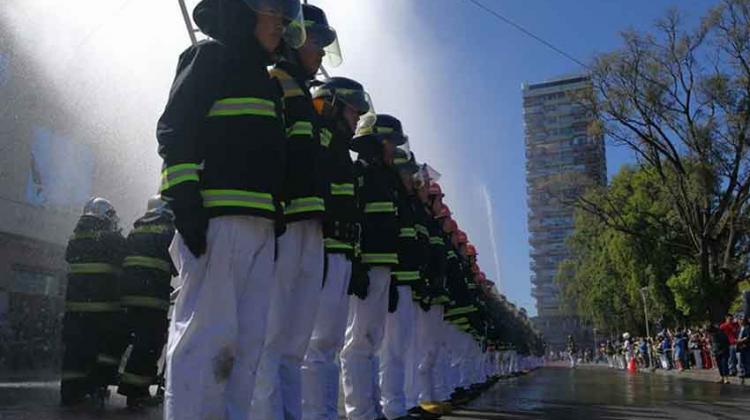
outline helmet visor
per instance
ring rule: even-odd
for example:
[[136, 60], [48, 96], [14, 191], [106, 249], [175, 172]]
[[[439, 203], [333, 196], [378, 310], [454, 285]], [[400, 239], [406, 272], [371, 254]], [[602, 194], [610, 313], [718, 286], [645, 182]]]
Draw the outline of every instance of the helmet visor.
[[284, 40], [291, 48], [299, 48], [305, 43], [306, 37], [306, 33], [300, 0], [243, 0], [245, 4], [259, 14], [283, 17], [285, 23]]
[[324, 52], [324, 65], [331, 67], [337, 67], [343, 62], [342, 55], [338, 39], [337, 33], [333, 27], [308, 20], [305, 24], [308, 42], [314, 42], [317, 48]]

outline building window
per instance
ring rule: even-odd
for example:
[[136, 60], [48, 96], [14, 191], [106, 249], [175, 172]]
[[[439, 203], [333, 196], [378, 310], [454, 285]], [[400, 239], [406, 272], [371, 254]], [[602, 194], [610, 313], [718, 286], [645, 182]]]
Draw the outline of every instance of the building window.
[[8, 288], [11, 293], [18, 293], [32, 295], [40, 295], [52, 297], [57, 297], [62, 295], [60, 277], [52, 273], [40, 270], [36, 270], [24, 267], [14, 267], [12, 276]]

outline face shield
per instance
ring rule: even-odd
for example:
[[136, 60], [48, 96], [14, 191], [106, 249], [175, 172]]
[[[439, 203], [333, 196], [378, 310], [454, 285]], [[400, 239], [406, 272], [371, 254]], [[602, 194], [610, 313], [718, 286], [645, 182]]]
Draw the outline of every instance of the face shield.
[[324, 84], [319, 87], [314, 89], [312, 93], [313, 98], [326, 97], [330, 103], [334, 107], [339, 103], [351, 107], [356, 110], [360, 116], [370, 114], [375, 117], [374, 107], [370, 96], [366, 91], [357, 89], [339, 88], [332, 88]]
[[343, 61], [341, 50], [337, 34], [334, 28], [306, 19], [305, 24], [306, 34], [309, 42], [315, 43], [316, 47], [324, 52], [324, 57], [323, 59], [324, 65], [331, 67], [338, 67]]
[[299, 0], [243, 0], [248, 7], [259, 14], [281, 17], [284, 19], [285, 27], [283, 38], [287, 45], [295, 49], [301, 47], [306, 42], [306, 33], [302, 10]]

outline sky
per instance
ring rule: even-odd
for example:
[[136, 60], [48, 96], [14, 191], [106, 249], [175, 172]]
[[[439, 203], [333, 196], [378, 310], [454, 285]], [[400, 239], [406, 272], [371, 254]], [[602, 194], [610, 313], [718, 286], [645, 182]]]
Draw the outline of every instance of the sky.
[[[372, 95], [376, 110], [401, 118], [418, 160], [428, 163], [443, 174], [441, 182], [458, 223], [478, 248], [481, 267], [509, 299], [535, 314], [530, 282], [521, 86], [525, 82], [535, 82], [582, 71], [579, 66], [481, 10], [467, 0], [309, 0], [327, 11], [331, 23], [338, 31], [345, 64], [330, 70], [331, 74], [350, 77], [362, 82]], [[137, 188], [143, 204], [156, 188], [160, 164], [153, 135], [155, 123], [165, 103], [179, 52], [189, 43], [176, 0], [75, 0], [60, 10], [58, 0], [2, 0], [0, 23], [7, 26], [49, 82], [39, 94], [58, 95], [87, 125], [113, 134], [101, 139], [100, 152], [110, 154], [112, 165], [128, 165], [133, 176], [122, 188]], [[670, 8], [678, 6], [693, 23], [716, 1], [700, 0], [481, 0], [489, 6], [582, 61], [620, 46], [619, 31], [629, 28], [646, 29]], [[610, 175], [631, 158], [627, 151], [607, 146], [608, 171]], [[125, 220], [132, 220], [142, 209], [129, 202], [118, 203], [115, 194], [115, 204], [124, 206]]]

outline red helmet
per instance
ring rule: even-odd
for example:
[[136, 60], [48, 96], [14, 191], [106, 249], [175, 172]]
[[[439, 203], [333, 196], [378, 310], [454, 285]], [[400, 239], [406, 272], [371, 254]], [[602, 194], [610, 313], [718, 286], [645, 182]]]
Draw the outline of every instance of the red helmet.
[[466, 233], [459, 229], [456, 233], [457, 237], [457, 242], [460, 244], [464, 244], [468, 243], [468, 238], [466, 234]]
[[452, 219], [448, 219], [445, 225], [444, 224], [444, 229], [446, 233], [452, 233], [458, 230], [457, 222], [456, 221]]
[[478, 275], [479, 279], [479, 281], [483, 283], [488, 281], [484, 272], [480, 271]]
[[475, 246], [472, 244], [467, 244], [466, 251], [466, 256], [471, 257], [471, 256], [475, 256], [477, 255], [477, 251]]
[[444, 195], [441, 187], [438, 183], [433, 181], [434, 182], [431, 182], [429, 186], [428, 193], [431, 196], [438, 196], [443, 197]]
[[435, 217], [436, 219], [440, 219], [450, 217], [452, 215], [450, 208], [446, 205], [444, 203], [439, 212]]
[[478, 275], [481, 271], [479, 267], [476, 263], [473, 263], [471, 269], [473, 274]]

